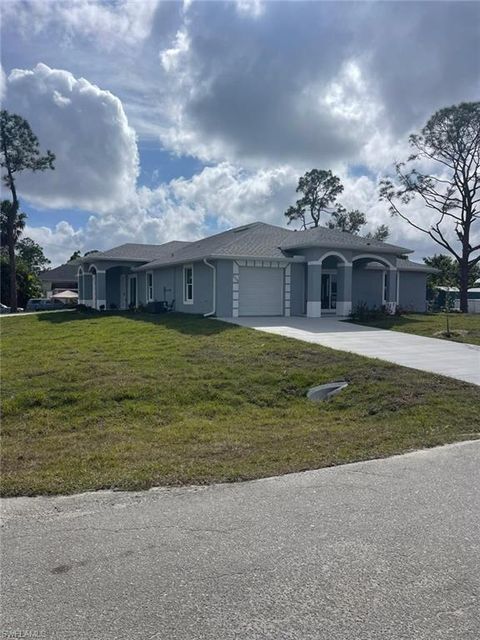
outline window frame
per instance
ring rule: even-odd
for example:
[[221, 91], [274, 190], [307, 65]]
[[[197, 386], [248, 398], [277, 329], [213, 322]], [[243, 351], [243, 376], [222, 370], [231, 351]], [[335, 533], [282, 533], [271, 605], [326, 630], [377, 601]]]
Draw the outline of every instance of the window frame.
[[[146, 301], [151, 303], [154, 299], [154, 280], [153, 271], [147, 271], [146, 274]], [[149, 278], [151, 278], [151, 285], [149, 282]]]
[[384, 270], [382, 274], [382, 306], [386, 305], [388, 297], [388, 293], [389, 283], [388, 275], [389, 275], [387, 270]]
[[[194, 275], [193, 264], [184, 264], [183, 267], [183, 305], [190, 305], [194, 303]], [[191, 273], [191, 282], [187, 282], [187, 275], [186, 275], [189, 270]], [[191, 293], [191, 297], [188, 297], [188, 291], [187, 287], [191, 288], [190, 295]]]

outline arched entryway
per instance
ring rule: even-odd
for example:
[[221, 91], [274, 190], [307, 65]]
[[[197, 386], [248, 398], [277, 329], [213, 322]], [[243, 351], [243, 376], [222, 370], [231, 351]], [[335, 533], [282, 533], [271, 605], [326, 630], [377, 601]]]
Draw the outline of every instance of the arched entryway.
[[352, 280], [352, 300], [353, 306], [364, 305], [370, 308], [377, 308], [386, 307], [390, 312], [394, 313], [398, 302], [399, 281], [395, 258], [390, 258], [375, 254], [362, 254], [355, 256], [352, 260], [353, 265]]
[[91, 305], [95, 310], [97, 307], [97, 269], [95, 265], [91, 265], [88, 272], [91, 278]]
[[336, 251], [329, 251], [318, 259], [308, 261], [307, 278], [307, 317], [320, 317], [324, 315], [349, 315], [351, 308], [351, 272], [352, 266], [343, 253]]

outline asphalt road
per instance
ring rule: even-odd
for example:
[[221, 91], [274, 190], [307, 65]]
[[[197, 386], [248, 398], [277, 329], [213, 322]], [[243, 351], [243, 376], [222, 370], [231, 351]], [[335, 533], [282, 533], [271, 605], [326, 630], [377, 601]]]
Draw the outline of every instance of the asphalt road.
[[480, 446], [480, 442], [448, 446], [387, 459], [246, 483], [126, 494], [106, 492], [61, 498], [12, 499], [3, 501], [2, 576], [3, 625], [0, 637], [78, 638], [92, 640], [257, 639], [394, 640], [477, 640], [480, 636]]

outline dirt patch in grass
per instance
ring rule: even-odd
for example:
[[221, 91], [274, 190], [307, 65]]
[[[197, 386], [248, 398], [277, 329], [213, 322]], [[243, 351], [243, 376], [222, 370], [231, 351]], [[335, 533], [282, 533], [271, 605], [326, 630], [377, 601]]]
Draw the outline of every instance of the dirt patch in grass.
[[[241, 480], [344, 463], [475, 437], [478, 423], [478, 388], [464, 383], [333, 350], [208, 319], [181, 315], [155, 316], [129, 313], [93, 315], [75, 313], [2, 319], [2, 495], [26, 495], [68, 493], [105, 488], [138, 489], [161, 485]], [[327, 403], [312, 403], [304, 397], [309, 387], [335, 380], [346, 380], [350, 385]]]

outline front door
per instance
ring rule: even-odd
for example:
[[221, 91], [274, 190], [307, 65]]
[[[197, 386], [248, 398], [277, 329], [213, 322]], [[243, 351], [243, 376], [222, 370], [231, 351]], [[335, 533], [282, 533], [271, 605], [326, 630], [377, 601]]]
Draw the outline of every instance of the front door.
[[129, 307], [132, 306], [137, 306], [137, 277], [135, 276], [130, 276], [129, 279]]
[[336, 309], [337, 293], [337, 279], [336, 274], [322, 273], [321, 294], [321, 307], [322, 311], [333, 311]]

